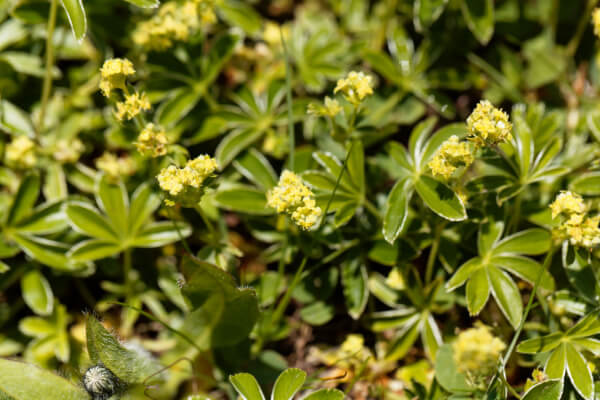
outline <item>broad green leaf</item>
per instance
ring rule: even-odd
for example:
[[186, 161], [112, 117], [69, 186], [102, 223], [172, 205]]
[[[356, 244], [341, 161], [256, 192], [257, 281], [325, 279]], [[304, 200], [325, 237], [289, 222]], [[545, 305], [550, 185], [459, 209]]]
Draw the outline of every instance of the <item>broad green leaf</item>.
[[563, 380], [551, 379], [553, 380], [548, 380], [538, 383], [533, 386], [523, 395], [522, 400], [560, 400], [563, 390]]
[[30, 138], [35, 138], [35, 131], [29, 115], [15, 105], [4, 99], [0, 99], [0, 127], [2, 130], [12, 134], [13, 136], [24, 135]]
[[159, 124], [168, 127], [173, 126], [183, 119], [196, 105], [200, 100], [204, 94], [204, 92], [192, 87], [184, 87], [173, 91], [166, 101], [161, 104], [157, 110], [156, 118]]
[[348, 312], [353, 319], [359, 319], [365, 308], [368, 300], [369, 291], [368, 290], [368, 277], [366, 267], [360, 258], [355, 258], [341, 264], [341, 278], [346, 305], [348, 309]]
[[243, 400], [266, 400], [255, 378], [251, 374], [245, 373], [238, 373], [229, 377], [230, 382]]
[[330, 321], [335, 315], [335, 308], [332, 304], [321, 301], [316, 301], [308, 305], [302, 307], [300, 311], [300, 316], [302, 320], [310, 325], [314, 326], [318, 326], [323, 325]]
[[383, 234], [385, 239], [388, 243], [393, 244], [402, 232], [406, 222], [408, 214], [408, 207], [412, 194], [412, 182], [407, 179], [405, 180], [398, 180], [390, 192], [385, 207], [383, 223]]
[[561, 339], [565, 336], [562, 332], [556, 332], [545, 336], [537, 337], [520, 342], [517, 347], [517, 351], [521, 353], [530, 354], [537, 354], [547, 352], [552, 350], [558, 347], [562, 343]]
[[65, 172], [61, 165], [57, 164], [51, 164], [46, 169], [46, 175], [43, 187], [43, 194], [48, 201], [60, 200], [65, 199], [68, 193], [66, 178]]
[[434, 22], [438, 19], [444, 10], [449, 0], [415, 0], [413, 8], [413, 19], [416, 30], [421, 32], [429, 27]]
[[478, 233], [477, 244], [479, 254], [483, 256], [488, 254], [494, 247], [502, 235], [504, 229], [504, 225], [503, 221], [490, 221], [485, 224], [480, 226]]
[[519, 232], [503, 239], [493, 248], [493, 254], [497, 255], [505, 253], [523, 254], [532, 255], [537, 255], [545, 253], [550, 250], [551, 238], [550, 233], [546, 230], [537, 228], [533, 228]]
[[[320, 171], [307, 171], [302, 174], [302, 178], [304, 182], [308, 184], [313, 188], [318, 189], [329, 192], [332, 192], [335, 186], [335, 180], [331, 177], [329, 173], [324, 172]], [[338, 188], [338, 192], [342, 189], [341, 184]]]
[[32, 270], [24, 274], [21, 280], [21, 287], [23, 298], [26, 304], [38, 315], [47, 316], [52, 314], [54, 302], [54, 298], [51, 286], [43, 275], [37, 270]]
[[359, 193], [364, 194], [365, 192], [364, 159], [364, 151], [362, 143], [360, 140], [354, 140], [350, 145], [347, 162], [347, 170], [351, 181], [353, 185], [358, 191]]
[[494, 29], [494, 5], [493, 0], [461, 0], [461, 7], [464, 19], [468, 27], [481, 44], [487, 44], [493, 35]]
[[51, 240], [39, 238], [34, 236], [30, 236], [23, 234], [16, 234], [12, 236], [14, 240], [23, 251], [29, 256], [35, 259], [41, 263], [59, 270], [67, 271], [71, 271], [82, 268], [82, 266], [67, 259], [65, 254], [66, 250], [65, 246], [62, 244]]
[[250, 289], [236, 289], [236, 293], [225, 297], [225, 307], [222, 318], [214, 327], [211, 342], [212, 347], [232, 346], [248, 338], [259, 316], [258, 301], [256, 297], [256, 293]]
[[301, 400], [343, 400], [345, 397], [344, 393], [339, 390], [335, 389], [321, 389], [311, 393]]
[[154, 8], [158, 7], [160, 3], [159, 0], [124, 0], [139, 7], [146, 8]]
[[385, 359], [387, 360], [394, 361], [404, 357], [413, 346], [419, 335], [420, 318], [416, 318], [412, 324], [407, 324], [397, 335], [390, 344]]
[[27, 36], [28, 32], [23, 24], [17, 19], [13, 18], [4, 21], [0, 26], [0, 50], [3, 50], [13, 44], [19, 42]]
[[408, 148], [411, 157], [414, 161], [416, 165], [420, 165], [419, 164], [418, 160], [421, 160], [421, 155], [426, 142], [429, 136], [433, 130], [437, 122], [437, 118], [431, 117], [421, 122], [413, 129], [409, 138]]
[[[327, 172], [329, 175], [328, 177], [335, 186], [335, 182], [342, 172], [342, 163], [334, 156], [330, 153], [326, 152], [313, 152], [313, 157]], [[350, 192], [354, 192], [357, 187], [353, 183], [350, 175], [346, 169], [342, 175], [340, 182], [340, 188], [343, 188]]]
[[216, 150], [215, 155], [220, 169], [225, 168], [236, 156], [256, 141], [263, 136], [264, 132], [262, 131], [251, 129], [247, 129], [245, 130], [235, 130], [231, 132], [221, 140]]
[[395, 142], [390, 142], [388, 145], [388, 151], [391, 158], [397, 163], [399, 167], [406, 169], [408, 171], [412, 171], [413, 167], [411, 158], [406, 149], [402, 144]]
[[592, 338], [581, 338], [577, 339], [570, 339], [569, 342], [588, 351], [592, 352], [596, 357], [600, 354], [600, 340]]
[[[180, 331], [185, 334], [194, 343], [196, 348], [207, 350], [211, 347], [211, 338], [215, 324], [222, 318], [225, 304], [224, 296], [223, 292], [213, 290], [211, 294], [203, 304], [186, 314]], [[183, 345], [183, 353], [187, 354], [189, 343], [183, 342], [179, 345]]]
[[239, 0], [225, 0], [219, 5], [218, 10], [222, 17], [228, 24], [242, 28], [245, 32], [251, 35], [259, 33], [262, 23], [261, 17], [254, 9], [251, 5]]
[[105, 212], [112, 227], [117, 236], [122, 238], [127, 236], [128, 230], [128, 226], [129, 200], [126, 188], [122, 182], [115, 183], [109, 182], [107, 175], [101, 175], [96, 185], [96, 200], [101, 209]]
[[594, 196], [600, 195], [600, 172], [596, 171], [583, 174], [575, 178], [569, 185], [570, 189], [576, 192], [581, 195]]
[[565, 241], [562, 248], [562, 263], [570, 283], [573, 287], [577, 289], [580, 295], [590, 302], [595, 303], [598, 294], [600, 290], [594, 269], [588, 261], [588, 255], [586, 250], [576, 248]]
[[444, 184], [428, 176], [422, 175], [415, 183], [415, 190], [427, 206], [434, 212], [442, 217], [451, 221], [460, 221], [467, 218], [465, 207], [460, 197]]
[[87, 23], [85, 10], [83, 4], [81, 0], [61, 0], [64, 9], [66, 13], [74, 35], [77, 40], [81, 41], [85, 36], [87, 28]]
[[121, 252], [122, 250], [121, 246], [117, 243], [113, 241], [108, 241], [101, 239], [88, 239], [90, 240], [85, 240], [72, 247], [67, 254], [69, 258], [79, 262], [86, 262], [113, 256]]
[[240, 42], [242, 38], [240, 33], [235, 33], [230, 32], [217, 37], [212, 46], [208, 57], [204, 59], [206, 67], [203, 72], [204, 74], [202, 82], [203, 87], [208, 87], [217, 77], [221, 71], [223, 66], [229, 59], [232, 55], [236, 47]]
[[290, 368], [281, 373], [275, 382], [271, 396], [271, 400], [291, 400], [300, 389], [306, 379], [306, 373], [300, 369], [294, 368]]
[[271, 165], [263, 154], [254, 149], [251, 149], [233, 163], [237, 170], [241, 173], [248, 179], [254, 183], [262, 187], [263, 189], [268, 190], [277, 185], [277, 177]]
[[40, 179], [38, 175], [32, 174], [26, 176], [21, 183], [11, 205], [6, 222], [8, 226], [14, 225], [31, 212], [38, 197], [40, 186]]
[[129, 213], [128, 230], [130, 236], [135, 236], [139, 231], [141, 227], [149, 221], [152, 215], [161, 204], [160, 196], [153, 192], [151, 186], [148, 184], [141, 184], [132, 195]]
[[534, 147], [533, 134], [523, 115], [524, 111], [524, 107], [518, 106], [513, 110], [513, 122], [514, 142], [516, 145], [517, 158], [520, 171], [520, 176], [528, 176], [530, 168], [533, 161], [534, 151]]
[[488, 276], [486, 268], [476, 270], [471, 276], [466, 286], [466, 296], [468, 309], [471, 316], [478, 315], [487, 302], [490, 292], [490, 283], [488, 280]]
[[582, 318], [573, 326], [567, 331], [566, 335], [570, 338], [579, 338], [596, 335], [600, 333], [600, 321], [598, 318], [598, 311], [593, 311], [595, 312], [591, 312]]
[[221, 207], [225, 209], [242, 213], [256, 215], [270, 215], [275, 214], [275, 210], [267, 206], [266, 196], [264, 192], [253, 187], [244, 185], [237, 185], [217, 190], [215, 198], [216, 203]]
[[439, 349], [436, 357], [435, 366], [435, 376], [440, 385], [447, 391], [453, 393], [468, 393], [472, 391], [472, 388], [468, 385], [464, 374], [458, 372], [457, 368], [454, 361], [452, 345], [448, 344], [444, 344]]
[[446, 290], [451, 291], [463, 285], [466, 280], [470, 278], [475, 271], [482, 267], [482, 261], [480, 257], [475, 257], [462, 264], [452, 277], [446, 284]]
[[101, 363], [114, 373], [118, 378], [129, 384], [141, 383], [151, 375], [159, 371], [162, 367], [155, 361], [145, 354], [124, 348], [102, 325], [94, 316], [88, 315], [86, 322], [86, 330], [87, 346], [91, 361], [95, 363]]
[[152, 248], [160, 247], [172, 243], [176, 242], [191, 235], [192, 231], [190, 226], [186, 223], [182, 222], [166, 221], [159, 222], [154, 222], [144, 226], [133, 239], [131, 246], [137, 247]]
[[334, 219], [334, 225], [338, 228], [344, 225], [350, 221], [352, 217], [356, 214], [358, 206], [359, 206], [356, 201], [348, 201], [339, 207], [336, 211]]
[[542, 266], [538, 263], [526, 257], [518, 256], [493, 256], [490, 260], [490, 264], [494, 265], [497, 267], [507, 270], [534, 285], [538, 278], [540, 273], [542, 273], [540, 284], [540, 287], [549, 291], [553, 291], [555, 286], [554, 279], [552, 275], [546, 270], [542, 271]]
[[74, 385], [62, 377], [33, 365], [22, 362], [14, 361], [0, 358], [0, 370], [3, 372], [0, 375], [0, 395], [5, 395], [10, 396], [9, 399], [20, 400], [56, 399], [67, 400], [87, 400], [91, 398], [82, 387]]
[[504, 315], [508, 319], [512, 326], [516, 329], [520, 322], [522, 317], [522, 301], [519, 290], [511, 278], [504, 272], [493, 266], [488, 266], [487, 269], [489, 281], [492, 289], [492, 293]]
[[577, 351], [573, 345], [567, 343], [565, 345], [567, 365], [567, 371], [570, 379], [578, 393], [586, 400], [590, 400], [594, 398], [594, 383], [592, 374], [584, 357]]
[[443, 342], [441, 333], [437, 324], [435, 320], [432, 315], [428, 315], [423, 321], [423, 325], [421, 331], [421, 340], [423, 344], [425, 351], [427, 355], [431, 360], [435, 362], [435, 358], [437, 354], [438, 350], [440, 346]]
[[88, 204], [80, 202], [70, 202], [65, 207], [65, 213], [70, 224], [75, 230], [97, 239], [102, 239], [107, 242], [119, 243], [120, 239], [108, 220], [96, 209], [92, 206]]
[[550, 379], [558, 379], [562, 380], [565, 374], [567, 364], [566, 359], [566, 343], [559, 343], [559, 345], [553, 353], [551, 354], [546, 363], [544, 371]]

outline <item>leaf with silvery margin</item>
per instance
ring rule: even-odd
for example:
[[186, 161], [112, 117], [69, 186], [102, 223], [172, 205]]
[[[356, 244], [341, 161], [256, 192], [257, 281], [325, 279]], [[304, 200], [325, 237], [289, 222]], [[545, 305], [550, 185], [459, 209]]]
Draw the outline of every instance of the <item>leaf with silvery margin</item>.
[[386, 201], [382, 230], [384, 238], [388, 243], [393, 244], [403, 231], [407, 220], [409, 203], [413, 193], [412, 181], [408, 179], [404, 179], [397, 182], [390, 192]]
[[30, 138], [35, 138], [35, 131], [29, 115], [15, 105], [4, 99], [0, 99], [0, 127], [4, 131], [14, 135], [12, 136], [24, 135]]
[[234, 375], [230, 375], [229, 380], [235, 389], [242, 398], [244, 400], [265, 400], [264, 395], [254, 376], [248, 373], [239, 373]]
[[271, 165], [264, 155], [255, 149], [250, 149], [233, 163], [234, 167], [243, 175], [252, 182], [266, 190], [270, 189], [277, 185], [277, 177], [275, 172]]
[[414, 183], [415, 190], [427, 206], [434, 212], [442, 217], [451, 221], [461, 221], [467, 218], [466, 210], [463, 202], [458, 195], [443, 183], [425, 175], [421, 175]]
[[80, 41], [85, 37], [87, 28], [87, 22], [85, 10], [83, 4], [81, 0], [60, 0], [66, 13], [74, 35], [77, 40]]
[[248, 34], [253, 35], [259, 32], [262, 27], [262, 17], [254, 9], [251, 5], [239, 0], [225, 0], [219, 5], [218, 10], [219, 13], [224, 20], [231, 25], [240, 27]]
[[359, 319], [365, 308], [369, 297], [368, 282], [368, 277], [365, 264], [359, 257], [344, 261], [341, 265], [341, 280], [343, 287], [343, 291], [348, 312], [353, 319]]
[[252, 186], [237, 184], [232, 184], [228, 185], [222, 185], [217, 191], [215, 198], [215, 203], [220, 207], [227, 210], [254, 215], [272, 215], [276, 213], [275, 209], [267, 206], [267, 201], [265, 192]]
[[41, 181], [39, 176], [35, 174], [28, 175], [22, 180], [18, 190], [14, 197], [7, 216], [6, 223], [7, 226], [11, 226], [19, 222], [21, 219], [30, 214], [38, 198], [41, 184]]
[[120, 237], [115, 231], [109, 220], [105, 216], [101, 214], [99, 210], [86, 203], [72, 201], [65, 204], [65, 213], [69, 223], [73, 229], [88, 236], [117, 244], [120, 244]]
[[570, 183], [569, 188], [579, 194], [586, 196], [595, 196], [600, 195], [600, 172], [595, 171], [582, 174], [577, 177]]
[[417, 162], [419, 165], [421, 170], [425, 170], [427, 164], [435, 154], [441, 145], [452, 136], [457, 136], [460, 140], [468, 135], [467, 126], [463, 123], [454, 123], [445, 126], [435, 132], [427, 141], [424, 145], [421, 153], [419, 154], [420, 158]]
[[274, 384], [271, 396], [271, 400], [291, 400], [300, 389], [306, 380], [306, 373], [300, 369], [294, 368], [289, 368], [281, 373]]
[[345, 398], [345, 394], [339, 390], [335, 389], [321, 389], [314, 392], [308, 394], [301, 399], [304, 400], [342, 400]]
[[11, 237], [23, 251], [29, 256], [43, 264], [61, 271], [70, 271], [79, 270], [85, 267], [85, 265], [69, 259], [65, 256], [69, 246], [62, 243], [30, 235], [16, 233]]
[[144, 8], [156, 8], [160, 4], [159, 0], [124, 0], [139, 7]]
[[516, 329], [521, 322], [523, 305], [519, 290], [513, 280], [509, 277], [507, 273], [494, 266], [487, 266], [487, 271], [492, 290], [492, 294], [504, 315], [508, 319], [512, 326]]
[[566, 343], [565, 345], [567, 365], [567, 371], [570, 379], [578, 393], [586, 400], [592, 400], [594, 397], [594, 383], [592, 373], [586, 360], [580, 352], [578, 352], [572, 344]]
[[562, 395], [564, 385], [562, 380], [555, 379], [551, 379], [536, 384], [527, 390], [523, 396], [521, 400], [559, 400]]
[[596, 277], [596, 274], [592, 265], [588, 260], [588, 256], [585, 250], [579, 249], [569, 244], [566, 240], [562, 247], [562, 264], [570, 283], [578, 292], [585, 299], [593, 304], [597, 304], [597, 297], [600, 292], [600, 286]]
[[52, 314], [54, 303], [54, 296], [51, 287], [49, 283], [39, 270], [33, 269], [23, 275], [21, 279], [21, 285], [22, 295], [25, 302], [37, 315], [47, 316]]
[[124, 184], [120, 181], [116, 183], [111, 182], [106, 174], [102, 174], [98, 176], [95, 189], [96, 197], [96, 201], [102, 210], [106, 213], [109, 222], [114, 231], [120, 239], [127, 237], [128, 233], [129, 197]]

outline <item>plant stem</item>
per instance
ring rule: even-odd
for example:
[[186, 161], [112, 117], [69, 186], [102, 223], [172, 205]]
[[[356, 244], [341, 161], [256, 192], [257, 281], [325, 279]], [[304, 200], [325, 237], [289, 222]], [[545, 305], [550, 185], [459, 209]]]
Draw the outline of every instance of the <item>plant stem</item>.
[[429, 254], [427, 262], [425, 280], [426, 284], [430, 282], [433, 276], [433, 270], [437, 256], [440, 242], [441, 234], [447, 223], [446, 221], [442, 222], [436, 227], [433, 242]]
[[293, 106], [291, 92], [291, 71], [289, 59], [289, 56], [284, 38], [282, 29], [280, 29], [280, 36], [284, 54], [286, 69], [286, 96], [288, 116], [288, 124], [289, 146], [289, 164], [288, 166], [291, 171], [294, 171], [295, 161], [295, 140], [293, 122]]
[[51, 0], [50, 11], [48, 23], [46, 43], [46, 62], [42, 93], [42, 100], [38, 122], [36, 130], [39, 136], [43, 130], [46, 111], [52, 88], [52, 75], [54, 64], [54, 54], [53, 37], [56, 24], [56, 20], [58, 0]]
[[511, 234], [517, 231], [518, 228], [521, 211], [522, 199], [521, 193], [519, 193], [516, 198], [514, 207], [512, 215], [507, 228], [507, 233]]
[[131, 293], [130, 282], [130, 277], [132, 266], [132, 252], [131, 248], [127, 248], [124, 252], [123, 261], [123, 269], [124, 281], [125, 295], [127, 299]]
[[582, 38], [586, 28], [590, 22], [590, 17], [593, 10], [598, 2], [598, 0], [590, 0], [584, 12], [583, 16], [581, 16], [574, 35], [567, 45], [566, 50], [567, 55], [574, 56], [577, 49]]
[[182, 234], [176, 221], [173, 217], [174, 217], [170, 210], [171, 209], [167, 207], [169, 216], [171, 219], [181, 242], [182, 242], [183, 246], [187, 253], [191, 256], [193, 256], [193, 254], [188, 244], [186, 239]]
[[215, 228], [211, 221], [208, 218], [205, 213], [202, 209], [201, 206], [197, 205], [196, 210], [200, 215], [209, 232], [209, 234], [211, 237], [211, 241], [215, 244], [217, 244], [218, 240], [218, 236]]

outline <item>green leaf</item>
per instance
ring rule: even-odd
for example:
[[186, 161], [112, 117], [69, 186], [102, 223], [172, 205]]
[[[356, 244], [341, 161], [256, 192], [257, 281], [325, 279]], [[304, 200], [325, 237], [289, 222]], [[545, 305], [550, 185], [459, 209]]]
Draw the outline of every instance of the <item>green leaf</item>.
[[31, 213], [32, 210], [38, 197], [40, 186], [40, 179], [38, 175], [31, 174], [26, 176], [21, 183], [11, 205], [6, 222], [9, 227], [19, 222], [24, 217]]
[[157, 110], [156, 118], [159, 124], [166, 127], [170, 127], [175, 125], [188, 114], [196, 105], [204, 95], [204, 91], [201, 91], [192, 87], [185, 87], [174, 90], [164, 103], [162, 103]]
[[[342, 172], [342, 163], [334, 156], [330, 153], [324, 152], [313, 152], [313, 158], [326, 170], [328, 175], [328, 180], [333, 184], [331, 191], [335, 185], [335, 182]], [[354, 186], [350, 176], [347, 170], [342, 174], [340, 181], [340, 188], [343, 188], [352, 193], [357, 186]]]
[[148, 184], [141, 184], [132, 195], [129, 213], [128, 230], [130, 236], [135, 236], [143, 225], [147, 223], [156, 209], [160, 206], [161, 202], [160, 196], [153, 192], [151, 186]]
[[263, 136], [264, 132], [259, 130], [249, 129], [244, 130], [234, 130], [222, 139], [217, 147], [215, 154], [219, 167], [219, 168], [223, 169], [240, 153]]
[[255, 378], [251, 374], [245, 373], [239, 373], [234, 375], [230, 375], [229, 380], [235, 389], [242, 398], [244, 400], [266, 400]]
[[330, 321], [335, 315], [335, 308], [332, 304], [321, 301], [316, 301], [312, 303], [301, 308], [300, 312], [300, 316], [303, 321], [313, 326], [318, 326], [323, 325]]
[[35, 138], [35, 131], [29, 115], [15, 105], [4, 99], [0, 99], [0, 128], [5, 131], [10, 133], [15, 136], [20, 135], [24, 135], [30, 138]]
[[8, 395], [10, 399], [21, 400], [55, 399], [68, 400], [88, 400], [90, 397], [82, 387], [74, 385], [64, 378], [30, 364], [0, 358], [0, 370], [3, 372], [0, 375], [0, 395]]
[[96, 184], [96, 201], [101, 208], [106, 214], [115, 233], [122, 238], [127, 236], [128, 230], [129, 199], [126, 188], [122, 182], [116, 183], [110, 182], [107, 176], [102, 174]]
[[493, 254], [497, 255], [505, 253], [535, 255], [543, 254], [549, 251], [551, 243], [551, 235], [547, 230], [536, 228], [522, 231], [501, 240], [493, 249]]
[[264, 192], [252, 187], [244, 185], [233, 185], [217, 191], [215, 198], [216, 203], [222, 208], [247, 214], [256, 215], [270, 215], [275, 214], [275, 210], [267, 206], [267, 200]]
[[487, 44], [493, 35], [494, 29], [494, 5], [493, 0], [461, 0], [461, 9], [466, 23], [470, 31], [471, 31], [481, 44]]
[[562, 332], [555, 332], [545, 336], [537, 337], [523, 341], [517, 346], [517, 351], [521, 353], [530, 354], [537, 354], [547, 352], [552, 350], [558, 347], [562, 343], [561, 339], [565, 336]]
[[436, 357], [435, 366], [435, 376], [440, 385], [447, 391], [451, 393], [467, 393], [472, 391], [472, 388], [468, 385], [464, 374], [458, 372], [457, 368], [454, 362], [453, 351], [451, 344], [444, 344], [439, 349]]
[[117, 243], [113, 241], [108, 241], [101, 239], [91, 239], [89, 240], [85, 240], [72, 247], [67, 254], [70, 259], [79, 262], [86, 262], [113, 256], [121, 252], [122, 250], [121, 246]]
[[394, 340], [390, 344], [385, 359], [391, 361], [397, 360], [405, 356], [414, 344], [418, 337], [419, 333], [420, 318], [413, 318], [411, 322], [406, 324], [403, 329], [399, 332]]
[[345, 397], [344, 393], [339, 390], [335, 389], [320, 389], [310, 394], [303, 398], [303, 400], [343, 400]]
[[420, 32], [427, 28], [441, 16], [449, 0], [417, 0], [414, 2], [413, 15], [413, 19], [416, 30]]
[[144, 8], [155, 8], [159, 6], [159, 0], [124, 0], [139, 7]]
[[360, 258], [355, 258], [341, 264], [341, 279], [343, 286], [343, 290], [347, 308], [350, 315], [354, 320], [359, 319], [366, 306], [369, 294], [368, 287], [368, 277], [366, 267]]
[[482, 256], [486, 255], [493, 249], [500, 238], [504, 229], [504, 225], [503, 221], [490, 221], [482, 226], [481, 224], [478, 234], [477, 244], [478, 248], [479, 255]]
[[364, 158], [364, 151], [362, 143], [360, 140], [355, 140], [348, 146], [351, 146], [350, 151], [347, 156], [347, 170], [351, 181], [353, 185], [358, 191], [359, 193], [364, 194], [365, 192]]
[[74, 263], [67, 259], [65, 252], [66, 251], [65, 246], [60, 243], [53, 241], [23, 234], [16, 234], [12, 236], [14, 240], [23, 251], [29, 256], [35, 259], [41, 263], [59, 270], [66, 271], [73, 271], [82, 267], [80, 264]]
[[271, 400], [291, 400], [300, 389], [306, 379], [306, 373], [300, 369], [294, 368], [290, 368], [281, 373], [277, 379], [274, 385], [271, 397]]
[[567, 364], [566, 361], [566, 343], [559, 343], [559, 345], [553, 353], [551, 354], [546, 363], [544, 371], [550, 379], [558, 379], [562, 380], [565, 374]]
[[43, 275], [37, 270], [31, 270], [21, 277], [21, 288], [24, 301], [37, 315], [48, 316], [52, 314], [54, 302], [54, 298], [51, 286]]
[[523, 308], [520, 293], [516, 285], [510, 277], [504, 272], [493, 266], [488, 266], [487, 269], [489, 281], [492, 289], [492, 293], [505, 317], [508, 319], [512, 326], [516, 329], [521, 321]]
[[429, 118], [421, 122], [413, 129], [409, 138], [409, 142], [408, 147], [410, 155], [415, 164], [419, 165], [418, 160], [421, 160], [421, 154], [429, 136], [433, 130], [437, 122], [437, 118], [433, 117], [429, 117]]
[[65, 208], [65, 213], [71, 226], [77, 231], [97, 239], [102, 239], [105, 241], [115, 243], [119, 243], [120, 239], [108, 220], [96, 209], [92, 206], [88, 204], [80, 202], [69, 202]]
[[534, 285], [538, 278], [540, 273], [542, 273], [540, 284], [540, 287], [549, 291], [554, 291], [555, 284], [553, 276], [546, 270], [542, 271], [542, 266], [538, 263], [526, 257], [518, 256], [495, 256], [490, 259], [490, 263], [500, 268], [507, 270], [516, 275], [520, 278]]
[[87, 346], [91, 361], [95, 363], [101, 362], [104, 366], [110, 370], [120, 379], [129, 384], [141, 383], [151, 375], [159, 371], [162, 367], [145, 354], [126, 349], [110, 334], [94, 316], [88, 315], [86, 322], [86, 330]]
[[567, 371], [570, 379], [578, 393], [586, 400], [590, 400], [594, 398], [594, 384], [592, 374], [584, 357], [577, 351], [573, 345], [566, 343], [565, 345], [567, 365]]
[[427, 355], [431, 360], [435, 362], [435, 358], [437, 354], [438, 350], [440, 346], [443, 342], [441, 333], [437, 324], [435, 320], [432, 315], [427, 315], [423, 320], [423, 325], [421, 331], [421, 340], [423, 344], [425, 351]]
[[460, 139], [466, 137], [468, 133], [467, 126], [463, 123], [455, 123], [447, 125], [435, 132], [427, 142], [420, 157], [422, 157], [418, 161], [421, 170], [424, 170], [427, 164], [435, 154], [441, 145], [452, 136], [456, 136]]
[[573, 287], [577, 289], [578, 293], [591, 303], [596, 303], [597, 296], [600, 290], [594, 269], [588, 261], [588, 255], [586, 250], [576, 248], [565, 241], [562, 248], [562, 263], [570, 283]]
[[541, 382], [534, 385], [523, 395], [522, 400], [558, 400], [561, 398], [563, 390], [563, 380], [552, 379]]
[[65, 198], [68, 194], [67, 184], [66, 179], [65, 173], [61, 165], [57, 164], [52, 164], [47, 167], [46, 172], [46, 176], [44, 181], [43, 190], [44, 195], [48, 201], [61, 200]]
[[482, 267], [482, 261], [480, 257], [475, 257], [462, 264], [455, 273], [452, 277], [446, 284], [446, 290], [451, 291], [463, 285], [465, 281], [467, 281], [475, 271]]
[[407, 220], [409, 203], [412, 196], [412, 182], [407, 179], [403, 180], [398, 180], [390, 192], [386, 202], [383, 223], [383, 234], [385, 239], [388, 243], [393, 244], [403, 231], [405, 224]]
[[428, 176], [422, 175], [415, 183], [415, 189], [426, 205], [434, 212], [442, 217], [451, 221], [460, 221], [467, 218], [465, 207], [460, 197], [444, 184]]
[[471, 276], [466, 286], [466, 296], [468, 309], [471, 316], [478, 315], [487, 302], [490, 292], [490, 284], [488, 278], [487, 270], [484, 268], [476, 270]]
[[277, 176], [271, 165], [264, 155], [255, 149], [251, 149], [233, 163], [237, 170], [252, 182], [262, 187], [263, 189], [268, 190], [277, 185]]
[[182, 222], [176, 222], [179, 233], [177, 230], [173, 221], [163, 221], [159, 222], [155, 222], [145, 225], [133, 239], [131, 246], [135, 247], [154, 248], [159, 247], [176, 242], [191, 235], [192, 231], [190, 226], [186, 223]]
[[219, 5], [218, 9], [221, 16], [229, 25], [237, 26], [243, 29], [247, 33], [251, 35], [259, 33], [262, 23], [261, 16], [256, 12], [252, 6], [241, 1], [237, 0], [226, 0]]
[[74, 35], [77, 40], [81, 41], [85, 36], [87, 28], [87, 24], [85, 10], [83, 4], [81, 0], [61, 0], [64, 9], [66, 13]]
[[600, 172], [596, 171], [583, 174], [577, 177], [570, 183], [569, 188], [574, 191], [581, 195], [594, 196], [600, 195]]
[[248, 338], [259, 316], [258, 302], [255, 292], [251, 289], [239, 289], [235, 288], [235, 294], [226, 296], [225, 299], [225, 308], [223, 312], [223, 316], [220, 320], [214, 327], [211, 342], [212, 347], [231, 346], [238, 343], [243, 340]]

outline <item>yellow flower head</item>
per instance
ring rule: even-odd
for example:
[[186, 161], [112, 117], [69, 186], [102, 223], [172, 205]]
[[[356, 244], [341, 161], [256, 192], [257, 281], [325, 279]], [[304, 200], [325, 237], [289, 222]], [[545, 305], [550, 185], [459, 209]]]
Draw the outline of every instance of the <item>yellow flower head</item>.
[[135, 144], [139, 152], [143, 155], [149, 157], [157, 157], [165, 155], [167, 152], [168, 141], [164, 130], [160, 127], [152, 123], [148, 123], [144, 129], [140, 133]]
[[321, 215], [321, 209], [317, 206], [312, 192], [302, 181], [298, 175], [288, 170], [284, 170], [280, 178], [278, 185], [272, 189], [267, 194], [267, 198], [268, 206], [275, 209], [280, 213], [287, 213], [291, 215], [294, 222], [304, 229], [309, 229], [316, 225]]
[[337, 100], [331, 98], [326, 96], [324, 101], [324, 105], [314, 103], [310, 103], [308, 107], [308, 113], [313, 115], [322, 116], [328, 116], [333, 118], [342, 111], [342, 108]]
[[496, 108], [487, 100], [482, 100], [477, 105], [475, 109], [467, 119], [467, 124], [471, 139], [479, 146], [489, 145], [493, 145], [511, 140], [512, 138], [511, 132], [512, 128], [508, 115], [500, 109]]
[[118, 179], [124, 176], [128, 176], [135, 172], [135, 164], [131, 158], [127, 156], [123, 157], [117, 157], [114, 153], [104, 152], [102, 156], [96, 159], [95, 163], [97, 168], [107, 174], [110, 179]]
[[70, 140], [65, 139], [61, 139], [56, 142], [53, 154], [56, 160], [61, 163], [73, 163], [78, 160], [85, 149], [84, 145], [79, 139], [75, 138]]
[[8, 166], [19, 168], [31, 168], [37, 163], [36, 146], [32, 140], [25, 136], [21, 135], [16, 137], [6, 146], [5, 153], [5, 161]]
[[434, 176], [440, 176], [445, 179], [448, 179], [459, 166], [468, 166], [473, 163], [474, 157], [469, 146], [465, 141], [461, 143], [456, 135], [453, 135], [442, 144], [428, 164]]
[[575, 214], [581, 214], [585, 213], [586, 209], [584, 202], [581, 196], [575, 193], [568, 191], [562, 191], [556, 198], [554, 202], [550, 206], [552, 213], [552, 219], [556, 218], [560, 214], [564, 214], [568, 215]]
[[502, 352], [506, 347], [505, 343], [500, 339], [492, 335], [489, 327], [482, 324], [477, 324], [475, 328], [468, 329], [460, 333], [453, 344], [454, 357], [454, 361], [459, 372], [464, 373], [473, 384], [478, 385], [486, 381], [494, 372]]
[[212, 178], [218, 167], [216, 160], [207, 155], [201, 155], [196, 158], [188, 161], [183, 168], [179, 168], [173, 165], [163, 169], [157, 177], [161, 189], [167, 192], [169, 198], [165, 199], [165, 204], [172, 205], [179, 203], [185, 206], [194, 206], [199, 202], [203, 192], [202, 186], [208, 178]]
[[284, 40], [288, 40], [290, 32], [289, 26], [281, 26], [276, 23], [268, 20], [265, 24], [263, 32], [263, 40], [271, 46], [274, 47], [281, 45], [281, 36], [283, 33]]
[[109, 97], [112, 90], [116, 88], [123, 89], [125, 88], [125, 82], [127, 77], [133, 75], [135, 72], [133, 65], [129, 60], [125, 59], [116, 58], [105, 61], [100, 70], [101, 76], [100, 88], [105, 97]]
[[594, 30], [594, 34], [599, 37], [600, 37], [600, 8], [595, 8], [592, 15], [592, 19]]
[[367, 96], [373, 94], [372, 83], [372, 77], [361, 72], [351, 71], [346, 78], [338, 80], [333, 93], [341, 92], [348, 101], [356, 106]]
[[116, 104], [117, 108], [116, 115], [117, 119], [121, 121], [125, 119], [130, 120], [134, 118], [138, 115], [143, 111], [148, 111], [152, 108], [145, 93], [136, 93], [129, 95], [125, 95], [125, 101]]

